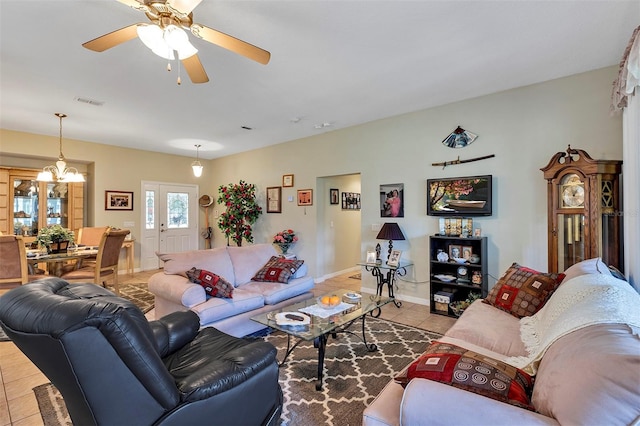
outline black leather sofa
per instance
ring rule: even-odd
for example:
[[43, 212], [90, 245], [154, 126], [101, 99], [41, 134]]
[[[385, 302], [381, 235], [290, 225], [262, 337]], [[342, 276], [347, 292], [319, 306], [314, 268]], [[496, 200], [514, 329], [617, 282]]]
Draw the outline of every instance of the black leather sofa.
[[17, 346], [33, 361], [60, 391], [75, 425], [272, 425], [278, 424], [282, 404], [282, 392], [278, 383], [278, 370], [275, 348], [267, 342], [232, 337], [212, 328], [199, 329], [199, 317], [191, 311], [174, 313], [149, 323], [142, 312], [132, 303], [94, 284], [70, 284], [61, 279], [49, 278], [18, 287], [0, 297], [0, 325]]

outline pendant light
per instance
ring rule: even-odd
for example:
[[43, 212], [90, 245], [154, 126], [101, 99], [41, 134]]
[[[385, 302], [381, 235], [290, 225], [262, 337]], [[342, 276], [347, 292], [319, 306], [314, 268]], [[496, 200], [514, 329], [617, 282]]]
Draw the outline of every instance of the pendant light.
[[199, 148], [202, 146], [198, 144], [196, 145], [195, 145], [197, 152], [197, 156], [196, 160], [192, 162], [191, 166], [195, 177], [199, 177], [201, 176], [203, 171], [203, 167], [200, 162], [199, 159]]
[[39, 173], [36, 179], [39, 181], [43, 181], [50, 182], [56, 180], [60, 182], [83, 182], [85, 181], [84, 177], [76, 168], [68, 167], [62, 151], [62, 120], [68, 116], [62, 113], [54, 113], [59, 119], [60, 123], [59, 128], [59, 155], [58, 160], [55, 165], [52, 165], [44, 167], [42, 172]]

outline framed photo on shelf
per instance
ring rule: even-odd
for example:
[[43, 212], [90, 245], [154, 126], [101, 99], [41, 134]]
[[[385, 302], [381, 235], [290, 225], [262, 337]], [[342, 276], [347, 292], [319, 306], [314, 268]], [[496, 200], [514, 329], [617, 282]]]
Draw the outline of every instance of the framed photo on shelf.
[[469, 261], [473, 253], [473, 247], [471, 246], [462, 246], [462, 250], [461, 251], [462, 255], [461, 257], [468, 261]]
[[267, 197], [267, 206], [266, 213], [281, 213], [282, 209], [281, 198], [282, 188], [278, 186], [279, 187], [267, 187], [266, 191]]
[[374, 251], [367, 251], [366, 262], [366, 263], [370, 263], [375, 264], [376, 262], [376, 252]]
[[105, 190], [105, 210], [133, 210], [133, 192], [121, 191]]
[[398, 250], [392, 250], [388, 260], [387, 263], [390, 266], [398, 266], [399, 264], [402, 251]]
[[331, 205], [335, 205], [339, 204], [339, 190], [335, 188], [331, 188], [330, 191], [330, 203]]
[[462, 246], [460, 245], [450, 245], [449, 248], [449, 258], [452, 259], [457, 258], [461, 258], [462, 250]]
[[313, 205], [313, 194], [312, 196], [313, 190], [311, 189], [304, 189], [302, 190], [298, 190], [297, 193], [297, 202], [298, 206], [309, 206]]
[[293, 187], [294, 185], [294, 175], [292, 174], [285, 174], [287, 175], [283, 175], [283, 181], [282, 186], [285, 187]]

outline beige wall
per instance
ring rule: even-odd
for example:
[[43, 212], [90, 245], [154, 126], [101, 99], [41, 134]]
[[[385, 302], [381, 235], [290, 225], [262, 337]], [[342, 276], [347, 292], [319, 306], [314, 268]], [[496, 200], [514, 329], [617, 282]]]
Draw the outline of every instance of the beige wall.
[[[395, 243], [394, 247], [403, 251], [403, 257], [416, 263], [396, 292], [400, 298], [427, 303], [428, 297], [428, 235], [437, 232], [437, 219], [426, 215], [426, 178], [488, 174], [494, 175], [494, 213], [492, 217], [474, 219], [489, 239], [489, 273], [497, 278], [514, 260], [534, 268], [546, 269], [546, 184], [540, 170], [556, 152], [566, 150], [568, 144], [584, 150], [597, 159], [622, 159], [621, 117], [609, 115], [610, 88], [616, 73], [615, 66], [604, 69], [373, 122], [206, 162], [203, 177], [194, 179], [189, 168], [192, 158], [126, 149], [65, 139], [65, 156], [94, 163], [88, 168], [95, 197], [89, 200], [89, 224], [123, 226], [123, 221], [134, 221], [133, 234], [139, 236], [140, 180], [200, 184], [200, 194], [217, 195], [217, 186], [242, 179], [257, 185], [263, 206], [265, 187], [281, 185], [283, 174], [295, 174], [295, 187], [283, 189], [282, 214], [263, 214], [254, 227], [256, 242], [270, 242], [274, 233], [285, 228], [295, 228], [301, 239], [292, 250], [307, 262], [313, 275], [319, 279], [348, 268], [376, 245], [374, 226], [385, 222], [379, 216], [379, 184], [404, 183], [405, 217], [397, 219], [408, 240]], [[1, 130], [0, 165], [4, 163], [7, 154], [29, 156], [44, 152], [56, 155], [56, 138]], [[328, 206], [328, 189], [332, 187], [362, 193], [362, 208], [359, 217], [339, 211], [339, 206]], [[135, 212], [105, 212], [103, 196], [106, 189], [135, 191]], [[449, 149], [440, 143], [458, 125], [480, 136], [473, 144], [463, 149]], [[431, 166], [432, 162], [477, 157], [495, 153], [496, 158], [444, 168]], [[298, 207], [295, 201], [296, 189], [314, 189], [314, 206]], [[217, 247], [226, 243], [211, 218], [215, 233], [213, 243]], [[373, 288], [373, 280], [364, 274], [364, 286]], [[215, 203], [211, 210], [221, 210]]]
[[[362, 199], [359, 258], [375, 247], [377, 231], [372, 230], [372, 225], [380, 224], [378, 192], [380, 183], [404, 183], [405, 217], [397, 219], [408, 240], [397, 242], [394, 247], [403, 251], [403, 258], [415, 262], [397, 293], [402, 299], [425, 302], [428, 298], [428, 236], [437, 232], [437, 219], [426, 215], [426, 178], [490, 174], [494, 176], [494, 213], [492, 217], [474, 219], [488, 238], [490, 285], [514, 261], [543, 270], [547, 267], [546, 183], [540, 170], [556, 152], [566, 150], [568, 145], [585, 150], [597, 159], [622, 159], [621, 118], [609, 114], [610, 87], [616, 73], [615, 66], [604, 69], [481, 97], [436, 108], [402, 115], [220, 159], [213, 161], [213, 181], [235, 181], [242, 178], [261, 187], [279, 185], [283, 174], [294, 173], [296, 188], [284, 188], [283, 196], [295, 194], [295, 189], [312, 188], [317, 191], [313, 208], [298, 207], [293, 203], [286, 203], [281, 216], [259, 225], [257, 242], [282, 226], [295, 227], [303, 238], [294, 251], [308, 262], [314, 275], [319, 278], [330, 273], [327, 267], [331, 258], [325, 251], [326, 220], [318, 215], [324, 206], [317, 200], [327, 200], [328, 188], [318, 188], [317, 176], [360, 175]], [[459, 125], [480, 136], [473, 144], [463, 149], [449, 149], [440, 142]], [[431, 166], [432, 162], [477, 157], [495, 153], [496, 158], [444, 168]], [[374, 288], [373, 278], [363, 273], [366, 288]]]

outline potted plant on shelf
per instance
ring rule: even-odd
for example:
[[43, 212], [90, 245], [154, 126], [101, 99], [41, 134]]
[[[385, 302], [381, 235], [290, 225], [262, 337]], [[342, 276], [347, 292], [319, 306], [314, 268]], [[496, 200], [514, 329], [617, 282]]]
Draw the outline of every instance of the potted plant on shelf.
[[40, 229], [36, 238], [36, 240], [40, 246], [46, 247], [48, 253], [55, 253], [66, 252], [69, 244], [74, 242], [74, 232], [58, 224], [52, 225]]
[[220, 215], [218, 222], [218, 227], [224, 233], [227, 238], [227, 246], [230, 238], [240, 247], [243, 239], [250, 243], [253, 242], [252, 229], [251, 225], [256, 222], [259, 216], [262, 212], [262, 208], [257, 203], [255, 193], [255, 185], [246, 183], [242, 180], [237, 184], [221, 185], [218, 190], [219, 194], [217, 201], [220, 204], [226, 206], [226, 211]]
[[281, 249], [283, 255], [286, 255], [288, 250], [292, 244], [298, 241], [298, 237], [294, 234], [296, 233], [291, 229], [287, 229], [277, 233], [274, 237], [273, 243], [278, 245]]

